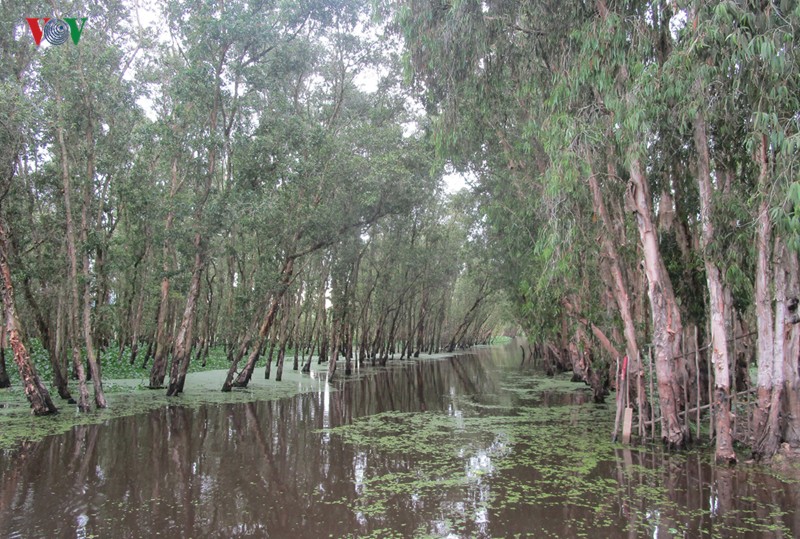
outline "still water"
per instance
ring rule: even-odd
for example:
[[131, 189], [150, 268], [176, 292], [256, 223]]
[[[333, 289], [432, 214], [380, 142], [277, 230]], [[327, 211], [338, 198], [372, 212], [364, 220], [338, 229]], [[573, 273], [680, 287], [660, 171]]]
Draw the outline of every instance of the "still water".
[[751, 464], [731, 470], [710, 467], [707, 452], [666, 454], [657, 447], [625, 449], [608, 441], [613, 419], [609, 406], [592, 404], [591, 395], [577, 384], [546, 379], [535, 367], [520, 365], [519, 347], [480, 349], [475, 354], [445, 359], [402, 363], [383, 369], [369, 368], [354, 380], [319, 385], [319, 391], [275, 401], [195, 407], [172, 406], [98, 425], [76, 427], [70, 432], [0, 454], [0, 537], [65, 537], [291, 537], [800, 537], [800, 484], [783, 482]]

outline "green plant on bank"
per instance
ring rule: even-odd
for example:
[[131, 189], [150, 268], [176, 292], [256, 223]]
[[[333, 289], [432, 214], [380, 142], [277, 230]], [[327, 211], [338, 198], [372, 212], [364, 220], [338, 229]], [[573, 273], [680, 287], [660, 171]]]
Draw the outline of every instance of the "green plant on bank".
[[[144, 356], [140, 356], [134, 364], [130, 364], [130, 350], [126, 349], [120, 358], [117, 343], [111, 342], [106, 348], [98, 351], [103, 380], [135, 380], [147, 378], [149, 371], [149, 364], [142, 367], [141, 362]], [[42, 347], [41, 341], [37, 338], [30, 339], [29, 349], [33, 363], [41, 379], [49, 384], [52, 380], [52, 370], [48, 356], [48, 352]], [[200, 372], [223, 369], [227, 369], [230, 365], [223, 347], [217, 346], [209, 349], [209, 353], [205, 365], [198, 361], [192, 361], [188, 372]], [[19, 374], [14, 365], [10, 363], [8, 371], [13, 388], [19, 388]]]
[[[147, 386], [148, 369], [142, 369], [139, 362], [131, 367], [127, 353], [120, 359], [114, 347], [109, 345], [108, 351], [98, 355], [102, 363], [104, 388], [109, 398], [109, 407], [86, 414], [76, 413], [76, 405], [57, 400], [61, 413], [45, 417], [37, 417], [32, 415], [22, 387], [18, 382], [18, 374], [10, 370], [12, 384], [10, 388], [0, 390], [0, 450], [18, 447], [20, 443], [39, 440], [45, 436], [65, 432], [77, 425], [101, 423], [110, 419], [144, 413], [150, 410], [173, 404], [192, 407], [210, 404], [235, 403], [286, 398], [315, 388], [315, 381], [306, 375], [290, 372], [286, 377], [287, 383], [262, 382], [243, 390], [226, 393], [219, 392], [220, 371], [224, 371], [229, 364], [223, 347], [211, 347], [205, 367], [198, 361], [193, 361], [190, 370], [194, 375], [186, 391], [178, 401], [172, 400], [161, 391], [150, 390]], [[50, 369], [46, 353], [36, 338], [31, 341], [32, 358], [41, 374], [46, 375]], [[70, 380], [71, 389], [78, 383]]]

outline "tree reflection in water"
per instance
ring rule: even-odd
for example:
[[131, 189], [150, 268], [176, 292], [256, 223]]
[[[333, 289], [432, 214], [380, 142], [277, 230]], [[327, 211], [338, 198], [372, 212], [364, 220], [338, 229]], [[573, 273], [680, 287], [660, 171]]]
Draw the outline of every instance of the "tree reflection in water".
[[[591, 394], [581, 390], [539, 392], [531, 366], [520, 368], [515, 347], [507, 354], [501, 350], [484, 351], [481, 356], [414, 362], [384, 369], [361, 369], [356, 381], [337, 380], [331, 388], [319, 379], [318, 391], [283, 400], [203, 407], [172, 406], [98, 425], [79, 426], [68, 433], [0, 455], [0, 535], [11, 537], [148, 537], [160, 534], [199, 537], [250, 537], [409, 536], [420, 534], [492, 537], [519, 534], [571, 536], [593, 533], [632, 537], [720, 535], [790, 537], [798, 534], [798, 485], [781, 482], [750, 467], [719, 469], [708, 465], [709, 456], [697, 453], [667, 454], [658, 448], [625, 450], [598, 441], [607, 437], [606, 410], [591, 403]], [[345, 436], [335, 428], [353, 424], [360, 427]], [[380, 438], [369, 433], [376, 428], [384, 429]], [[365, 434], [360, 443], [347, 437]]]

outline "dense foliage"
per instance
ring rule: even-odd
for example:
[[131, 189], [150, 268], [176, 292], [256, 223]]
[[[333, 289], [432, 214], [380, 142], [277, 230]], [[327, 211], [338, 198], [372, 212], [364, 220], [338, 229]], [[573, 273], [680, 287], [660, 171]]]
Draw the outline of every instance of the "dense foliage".
[[[688, 416], [698, 407], [712, 402], [718, 460], [733, 460], [730, 412], [738, 391], [750, 388], [744, 372], [751, 361], [758, 362], [757, 399], [751, 428], [741, 428], [733, 436], [752, 446], [758, 456], [770, 456], [782, 440], [798, 444], [798, 332], [795, 313], [797, 298], [797, 160], [800, 137], [798, 39], [800, 8], [794, 1], [665, 2], [612, 0], [549, 2], [407, 0], [392, 18], [407, 42], [406, 69], [414, 85], [424, 96], [440, 154], [477, 177], [479, 206], [517, 315], [560, 364], [585, 366], [584, 350], [599, 350], [611, 360], [611, 379], [622, 354], [629, 357], [641, 435], [654, 415], [662, 438], [673, 447], [689, 442]], [[646, 395], [650, 350], [658, 394]], [[594, 357], [594, 369], [608, 373], [609, 367]], [[658, 402], [658, 413], [652, 415], [648, 401]], [[707, 390], [707, 376], [713, 376], [713, 391]]]
[[[64, 399], [72, 398], [76, 376], [79, 408], [90, 409], [87, 381], [94, 382], [95, 405], [105, 407], [101, 378], [147, 368], [152, 389], [167, 386], [169, 395], [180, 394], [187, 371], [224, 355], [229, 375], [222, 389], [246, 385], [260, 357], [269, 357], [266, 374], [280, 380], [287, 351], [294, 357], [293, 369], [309, 366], [312, 356], [329, 363], [332, 376], [341, 353], [348, 373], [354, 360], [373, 363], [487, 341], [499, 322], [497, 301], [487, 301], [486, 258], [468, 239], [472, 223], [443, 191], [442, 168], [435, 166], [429, 132], [415, 99], [402, 83], [396, 40], [373, 21], [368, 2], [350, 0], [289, 2], [251, 1], [219, 2], [164, 0], [149, 5], [150, 12], [117, 2], [59, 4], [64, 13], [41, 13], [33, 2], [3, 3], [2, 20], [13, 21], [2, 38], [1, 111], [3, 268], [9, 268], [8, 296], [4, 296], [6, 329], [28, 347], [14, 350], [14, 359], [24, 364], [26, 356], [49, 359], [46, 376]], [[36, 46], [25, 18], [36, 16], [89, 16], [78, 44]], [[31, 400], [37, 414], [56, 407]]]

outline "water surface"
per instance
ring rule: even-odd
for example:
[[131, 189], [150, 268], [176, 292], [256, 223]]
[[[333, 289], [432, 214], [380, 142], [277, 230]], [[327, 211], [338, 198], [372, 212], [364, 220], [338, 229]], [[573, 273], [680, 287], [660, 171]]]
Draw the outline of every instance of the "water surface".
[[782, 481], [751, 465], [727, 470], [710, 466], [707, 452], [666, 454], [657, 447], [625, 449], [608, 441], [613, 418], [609, 406], [592, 404], [590, 393], [579, 385], [545, 378], [535, 367], [520, 365], [519, 347], [480, 349], [476, 354], [432, 361], [408, 362], [384, 369], [365, 369], [357, 379], [319, 385], [319, 391], [274, 401], [193, 407], [171, 406], [101, 424], [75, 427], [72, 431], [0, 453], [0, 537], [10, 537], [536, 537], [800, 537], [799, 485]]

